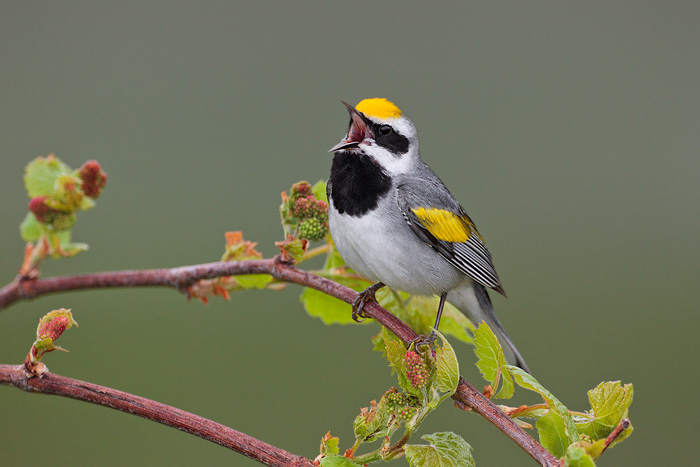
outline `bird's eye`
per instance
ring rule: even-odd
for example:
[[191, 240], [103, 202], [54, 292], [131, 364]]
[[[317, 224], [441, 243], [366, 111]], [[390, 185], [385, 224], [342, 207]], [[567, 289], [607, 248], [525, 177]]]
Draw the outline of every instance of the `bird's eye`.
[[388, 135], [393, 131], [391, 127], [388, 125], [382, 125], [379, 129], [380, 134], [384, 136]]

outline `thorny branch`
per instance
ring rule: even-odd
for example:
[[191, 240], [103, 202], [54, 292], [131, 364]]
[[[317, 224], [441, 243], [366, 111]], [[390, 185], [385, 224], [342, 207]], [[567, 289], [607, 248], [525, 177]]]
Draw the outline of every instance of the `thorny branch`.
[[[166, 269], [131, 270], [37, 279], [18, 278], [0, 290], [0, 310], [19, 300], [29, 299], [46, 294], [75, 290], [120, 287], [149, 287], [156, 286], [171, 287], [184, 291], [199, 280], [232, 275], [268, 274], [278, 280], [310, 287], [351, 304], [358, 293], [349, 288], [298, 268], [276, 257], [272, 259], [220, 262]], [[453, 398], [459, 407], [467, 407], [485, 418], [510, 438], [542, 466], [552, 467], [559, 466], [560, 462], [540, 444], [526, 433], [488, 399], [461, 377], [460, 383]], [[139, 413], [132, 409], [115, 404], [109, 399], [101, 400], [98, 391], [90, 397], [69, 395], [63, 391], [59, 394], [127, 411], [181, 429], [180, 423], [193, 416], [197, 421], [191, 432], [196, 435], [228, 447], [258, 460], [243, 449], [253, 448], [221, 442], [211, 438], [204, 426], [215, 423], [192, 414], [157, 403], [163, 412], [144, 411]], [[407, 344], [418, 336], [406, 324], [374, 302], [369, 302], [362, 311], [379, 322]], [[15, 374], [13, 378], [0, 376], [0, 383], [12, 385], [28, 390], [58, 394], [59, 381], [68, 387], [76, 381], [48, 373], [42, 380], [23, 380]], [[273, 452], [280, 452], [291, 457], [288, 464], [279, 463], [270, 465], [304, 465], [304, 459], [270, 446]], [[241, 444], [251, 443], [254, 439], [226, 427], [235, 439], [248, 439]], [[100, 390], [110, 391], [124, 397], [125, 393], [106, 388]], [[15, 367], [0, 366], [1, 371], [6, 372]], [[196, 428], [199, 423], [205, 423], [201, 430]]]

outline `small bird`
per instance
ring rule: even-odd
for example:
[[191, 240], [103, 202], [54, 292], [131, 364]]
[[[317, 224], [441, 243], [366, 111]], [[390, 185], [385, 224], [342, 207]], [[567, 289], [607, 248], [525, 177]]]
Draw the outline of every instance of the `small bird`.
[[[446, 298], [477, 325], [484, 319], [496, 334], [509, 361], [529, 372], [527, 365], [495, 315], [487, 290], [489, 288], [505, 295], [488, 250], [474, 223], [441, 180], [421, 158], [416, 128], [396, 105], [384, 98], [364, 99], [354, 108], [343, 101], [350, 115], [349, 129], [345, 137], [328, 152], [335, 152], [327, 188], [329, 207], [329, 228], [337, 250], [348, 266], [375, 283], [362, 292], [353, 304], [353, 319], [365, 318], [361, 310], [366, 302], [375, 298], [375, 292], [385, 285], [411, 294], [440, 296], [435, 325], [437, 330]], [[426, 338], [421, 336], [422, 341], [432, 345], [437, 335], [433, 332]]]

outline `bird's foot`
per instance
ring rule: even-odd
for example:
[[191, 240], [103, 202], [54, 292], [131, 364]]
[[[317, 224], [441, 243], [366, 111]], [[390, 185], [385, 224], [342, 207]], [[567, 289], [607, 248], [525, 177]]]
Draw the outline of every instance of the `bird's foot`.
[[420, 335], [408, 343], [408, 349], [410, 349], [412, 345], [414, 349], [417, 350], [422, 346], [427, 346], [430, 348], [432, 348], [438, 336], [434, 330], [428, 336]]
[[376, 291], [385, 286], [380, 282], [370, 286], [363, 291], [359, 293], [358, 297], [353, 301], [352, 306], [352, 319], [359, 323], [370, 317], [363, 313], [363, 309], [366, 303], [373, 300], [376, 301], [375, 295]]

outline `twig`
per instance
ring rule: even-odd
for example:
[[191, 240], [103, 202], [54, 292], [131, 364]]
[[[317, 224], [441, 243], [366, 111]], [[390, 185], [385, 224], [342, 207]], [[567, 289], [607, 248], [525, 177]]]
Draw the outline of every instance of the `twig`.
[[[219, 262], [168, 269], [156, 269], [136, 271], [121, 271], [37, 279], [17, 279], [0, 290], [0, 310], [21, 299], [29, 299], [44, 294], [83, 289], [119, 287], [161, 286], [172, 287], [184, 291], [198, 280], [231, 275], [260, 274], [269, 274], [279, 280], [310, 287], [349, 303], [357, 297], [357, 292], [338, 283], [300, 269], [275, 257], [271, 259], [262, 260]], [[543, 466], [552, 467], [560, 465], [558, 460], [536, 441], [515, 424], [515, 422], [472, 386], [461, 378], [457, 391], [453, 397], [456, 402], [470, 408], [491, 422]], [[363, 311], [392, 332], [407, 345], [418, 336], [406, 324], [374, 302], [368, 302]]]
[[271, 466], [298, 467], [314, 467], [309, 459], [288, 452], [233, 429], [191, 413], [154, 401], [110, 388], [50, 373], [46, 373], [42, 378], [29, 377], [22, 365], [0, 365], [0, 384], [14, 386], [29, 392], [58, 395], [109, 407], [114, 409], [143, 417], [197, 436], [233, 450], [261, 463]]
[[630, 422], [628, 418], [623, 418], [613, 431], [609, 434], [604, 443], [604, 446], [601, 452], [601, 455], [620, 435], [620, 434], [630, 426]]
[[459, 384], [455, 393], [452, 397], [458, 407], [467, 410], [465, 406], [470, 409], [481, 415], [488, 420], [517, 444], [539, 463], [543, 466], [554, 467], [559, 466], [560, 462], [539, 443], [513, 422], [511, 418], [507, 415], [469, 383], [460, 376]]

